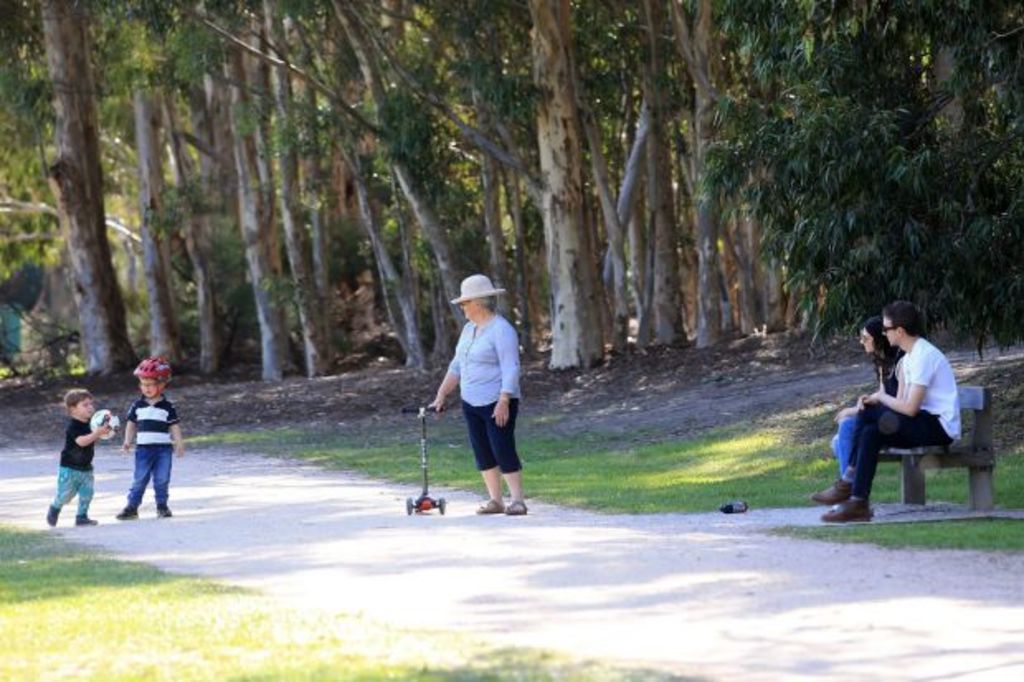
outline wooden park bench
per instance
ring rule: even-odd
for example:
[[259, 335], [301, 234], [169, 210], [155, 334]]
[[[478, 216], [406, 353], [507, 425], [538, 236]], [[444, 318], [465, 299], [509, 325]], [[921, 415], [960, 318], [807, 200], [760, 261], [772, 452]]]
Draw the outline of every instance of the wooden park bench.
[[885, 448], [880, 452], [879, 461], [901, 462], [901, 501], [906, 504], [925, 504], [925, 469], [967, 467], [969, 471], [969, 505], [972, 510], [989, 511], [994, 505], [993, 480], [993, 471], [995, 464], [995, 454], [993, 444], [993, 425], [990, 388], [975, 386], [961, 386], [958, 391], [961, 410], [971, 410], [973, 417], [967, 440], [959, 439], [947, 446], [931, 446], [905, 449], [899, 448]]

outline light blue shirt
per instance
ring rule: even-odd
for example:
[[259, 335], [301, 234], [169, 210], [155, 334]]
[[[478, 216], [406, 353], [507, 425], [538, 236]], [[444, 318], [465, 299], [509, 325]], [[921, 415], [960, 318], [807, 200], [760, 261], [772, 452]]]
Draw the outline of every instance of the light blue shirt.
[[462, 400], [477, 407], [495, 403], [503, 392], [509, 394], [510, 398], [520, 398], [519, 376], [520, 370], [518, 336], [512, 325], [501, 315], [497, 315], [480, 328], [472, 322], [467, 322], [462, 331], [456, 348], [455, 355], [448, 368], [448, 372], [460, 378], [460, 391]]

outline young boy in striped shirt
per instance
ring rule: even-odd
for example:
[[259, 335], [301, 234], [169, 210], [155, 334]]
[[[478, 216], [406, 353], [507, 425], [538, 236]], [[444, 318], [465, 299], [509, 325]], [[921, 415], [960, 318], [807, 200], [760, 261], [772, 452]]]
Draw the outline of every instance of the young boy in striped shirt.
[[123, 447], [125, 454], [131, 450], [132, 440], [136, 441], [134, 477], [125, 508], [115, 517], [119, 520], [138, 519], [138, 509], [147, 485], [152, 477], [158, 518], [168, 518], [172, 516], [168, 503], [172, 458], [172, 452], [179, 457], [184, 456], [184, 446], [178, 417], [175, 407], [163, 393], [171, 377], [170, 364], [162, 358], [152, 357], [142, 361], [133, 373], [139, 380], [141, 396], [131, 404], [125, 419], [126, 426]]

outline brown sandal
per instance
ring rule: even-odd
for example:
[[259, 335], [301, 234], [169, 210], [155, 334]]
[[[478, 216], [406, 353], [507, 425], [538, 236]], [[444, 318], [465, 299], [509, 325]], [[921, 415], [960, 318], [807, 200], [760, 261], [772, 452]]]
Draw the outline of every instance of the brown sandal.
[[505, 511], [506, 515], [510, 515], [514, 516], [521, 515], [526, 515], [528, 512], [526, 505], [523, 501], [517, 500], [508, 505]]
[[485, 515], [506, 513], [506, 509], [504, 505], [500, 500], [490, 499], [476, 510], [477, 515]]

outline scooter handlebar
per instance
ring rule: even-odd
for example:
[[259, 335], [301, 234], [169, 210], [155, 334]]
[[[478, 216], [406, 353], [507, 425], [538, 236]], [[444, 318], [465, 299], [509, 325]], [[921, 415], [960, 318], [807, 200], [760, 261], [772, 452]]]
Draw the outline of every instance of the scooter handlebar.
[[430, 413], [434, 413], [437, 411], [435, 407], [431, 406], [406, 406], [401, 409], [401, 413], [406, 414], [418, 414], [421, 409], [425, 411]]

